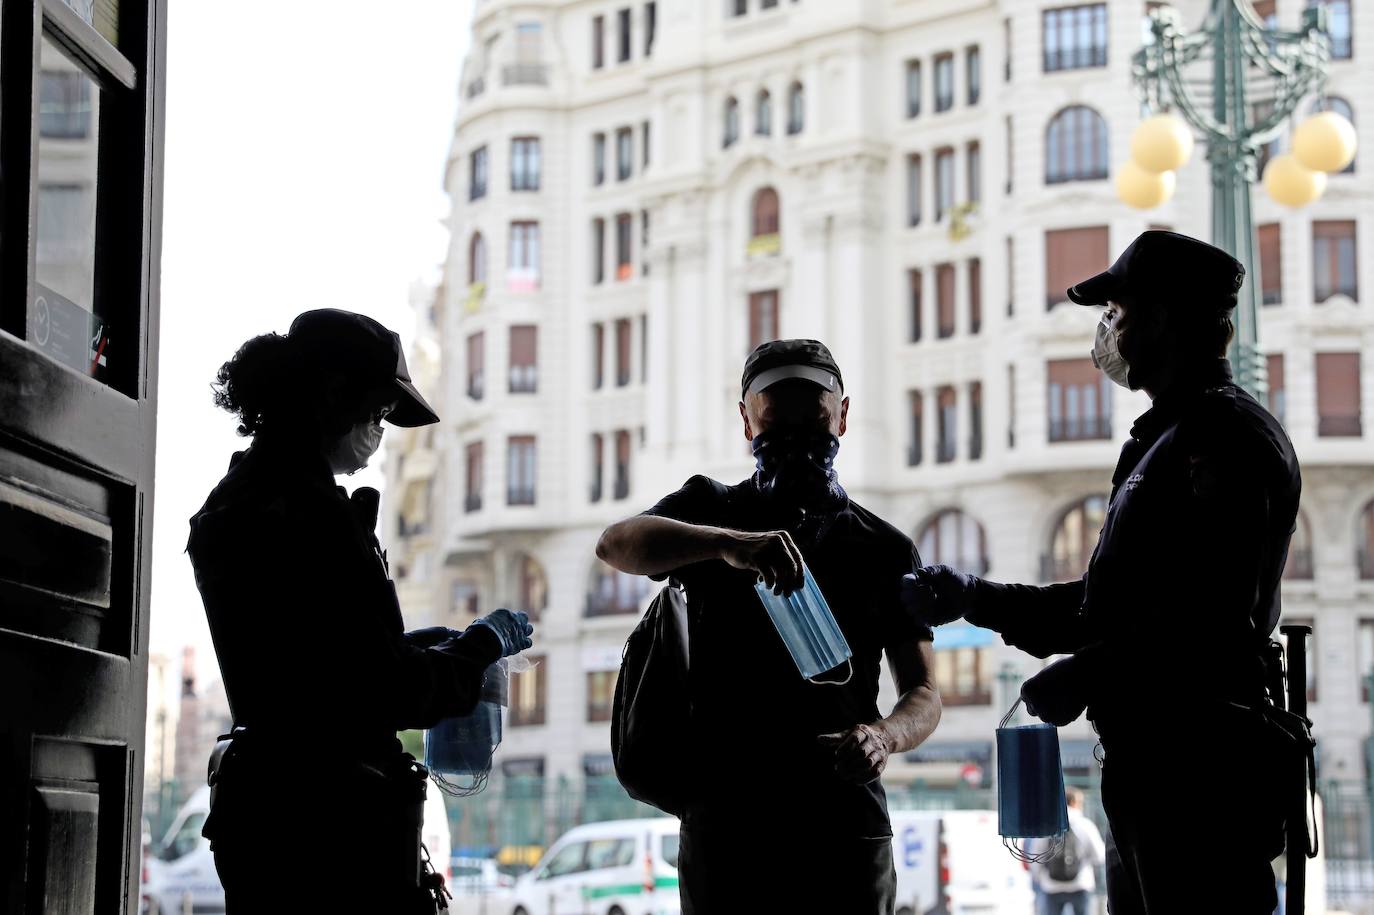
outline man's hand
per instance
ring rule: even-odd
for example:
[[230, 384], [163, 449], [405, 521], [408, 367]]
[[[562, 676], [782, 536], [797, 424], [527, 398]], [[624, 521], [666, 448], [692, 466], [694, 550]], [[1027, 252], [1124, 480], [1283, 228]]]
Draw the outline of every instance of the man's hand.
[[906, 612], [916, 619], [930, 626], [939, 626], [961, 618], [974, 609], [974, 596], [977, 579], [946, 565], [925, 566], [904, 576], [901, 585], [901, 603]]
[[1029, 714], [1055, 726], [1064, 726], [1077, 719], [1085, 711], [1088, 700], [1088, 684], [1078, 658], [1072, 656], [1053, 663], [1025, 682], [1021, 689], [1021, 697]]
[[474, 621], [471, 625], [488, 627], [498, 636], [502, 647], [502, 657], [514, 655], [532, 646], [532, 637], [533, 627], [529, 622], [526, 611], [514, 611], [504, 608], [500, 608]]
[[734, 568], [756, 571], [769, 589], [776, 594], [791, 593], [803, 587], [803, 557], [787, 531], [750, 532], [729, 531], [720, 548], [720, 558]]
[[835, 753], [835, 771], [841, 779], [860, 784], [866, 784], [880, 777], [886, 766], [889, 756], [888, 742], [879, 729], [873, 725], [860, 724], [846, 732], [819, 735], [817, 739], [825, 746], [833, 748]]

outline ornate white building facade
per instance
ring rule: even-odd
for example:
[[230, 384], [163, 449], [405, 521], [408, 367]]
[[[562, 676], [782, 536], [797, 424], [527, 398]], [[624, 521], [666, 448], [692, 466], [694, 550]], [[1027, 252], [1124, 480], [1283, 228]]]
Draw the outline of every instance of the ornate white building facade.
[[[910, 534], [925, 556], [1005, 580], [1035, 582], [1078, 577], [1094, 540], [1118, 447], [1147, 400], [1103, 382], [1087, 361], [1097, 314], [1061, 302], [1066, 285], [1101, 268], [1142, 229], [1159, 225], [1207, 238], [1210, 184], [1200, 151], [1180, 173], [1174, 200], [1144, 215], [1118, 202], [1110, 179], [1141, 116], [1129, 62], [1142, 40], [1143, 3], [1056, 5], [1029, 0], [821, 2], [817, 0], [485, 0], [477, 4], [448, 169], [452, 239], [441, 288], [421, 305], [422, 351], [413, 361], [445, 422], [390, 441], [387, 540], [409, 622], [459, 625], [499, 605], [537, 612], [536, 672], [517, 677], [500, 764], [510, 773], [577, 776], [607, 772], [610, 694], [624, 639], [653, 592], [649, 580], [610, 573], [593, 555], [605, 525], [644, 508], [698, 471], [734, 483], [753, 469], [736, 407], [741, 364], [752, 344], [774, 336], [821, 338], [836, 354], [852, 404], [837, 467], [852, 496]], [[1312, 702], [1326, 778], [1363, 779], [1369, 719], [1359, 676], [1374, 665], [1373, 390], [1362, 359], [1374, 353], [1374, 321], [1360, 294], [1374, 260], [1374, 167], [1363, 153], [1315, 205], [1289, 212], [1256, 193], [1264, 297], [1260, 345], [1270, 355], [1271, 407], [1282, 414], [1304, 465], [1303, 515], [1285, 586], [1285, 618], [1315, 622]], [[1008, 692], [1041, 663], [963, 630], [936, 639], [945, 718], [927, 747], [888, 768], [888, 785], [984, 778]], [[1368, 139], [1359, 85], [1374, 85], [1374, 17], [1354, 17], [1339, 0], [1330, 94]], [[1082, 720], [1062, 733], [1069, 767], [1086, 767], [1092, 735]], [[1295, 28], [1301, 0], [1269, 0], [1258, 11]], [[1160, 607], [1160, 653], [1188, 624]], [[1183, 20], [1198, 23], [1204, 4], [1186, 0]]]

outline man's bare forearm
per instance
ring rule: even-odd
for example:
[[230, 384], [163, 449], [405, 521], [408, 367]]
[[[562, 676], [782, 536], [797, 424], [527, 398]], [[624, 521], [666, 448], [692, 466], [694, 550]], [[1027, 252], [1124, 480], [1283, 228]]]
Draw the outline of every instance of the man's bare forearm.
[[904, 753], [914, 749], [924, 742], [935, 730], [941, 716], [941, 702], [937, 690], [926, 684], [907, 691], [901, 696], [890, 714], [873, 725], [884, 737], [890, 754]]
[[605, 530], [598, 541], [596, 552], [599, 558], [621, 571], [632, 574], [649, 575], [664, 573], [692, 563], [719, 558], [722, 545], [730, 535], [729, 531], [715, 527], [691, 524], [657, 516], [636, 516], [611, 525]]

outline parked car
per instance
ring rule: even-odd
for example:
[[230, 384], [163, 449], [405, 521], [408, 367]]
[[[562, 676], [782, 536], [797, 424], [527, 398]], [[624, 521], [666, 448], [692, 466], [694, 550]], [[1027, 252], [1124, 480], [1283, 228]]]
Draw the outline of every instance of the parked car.
[[662, 818], [613, 821], [581, 825], [564, 834], [551, 846], [533, 870], [517, 879], [512, 896], [511, 915], [549, 915], [576, 912], [586, 915], [674, 915], [680, 911], [677, 867], [680, 824], [675, 818]]

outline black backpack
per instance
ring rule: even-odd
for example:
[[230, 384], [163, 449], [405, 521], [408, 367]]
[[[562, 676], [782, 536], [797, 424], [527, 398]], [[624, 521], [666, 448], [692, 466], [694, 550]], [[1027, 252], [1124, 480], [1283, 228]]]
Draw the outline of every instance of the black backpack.
[[689, 664], [686, 597], [680, 588], [671, 584], [659, 592], [627, 640], [614, 693], [611, 726], [611, 747], [616, 775], [629, 795], [674, 816], [682, 817], [688, 776], [690, 703], [687, 678]]
[[1074, 831], [1071, 827], [1067, 832], [1062, 850], [1048, 861], [1046, 866], [1047, 874], [1052, 880], [1063, 882], [1073, 881], [1079, 874], [1083, 865], [1083, 859], [1079, 841]]

